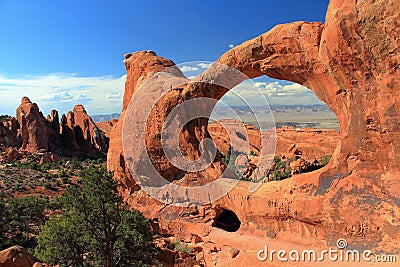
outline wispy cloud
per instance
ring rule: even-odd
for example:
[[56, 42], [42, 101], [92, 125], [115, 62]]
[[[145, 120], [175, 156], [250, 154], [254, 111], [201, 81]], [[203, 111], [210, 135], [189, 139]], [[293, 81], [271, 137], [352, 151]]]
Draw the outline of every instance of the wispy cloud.
[[209, 68], [212, 64], [213, 63], [208, 63], [202, 62], [200, 63], [192, 62], [187, 65], [178, 66], [181, 71], [185, 73], [189, 72], [196, 74], [196, 75], [201, 73], [205, 70]]
[[77, 94], [76, 96], [72, 96], [69, 92], [65, 91], [63, 91], [61, 92], [53, 93], [39, 97], [39, 99], [48, 102], [74, 102], [74, 101], [82, 103], [82, 104], [86, 102], [92, 101], [92, 99], [88, 97], [84, 94]]
[[214, 63], [201, 63], [197, 64], [197, 66], [203, 69], [207, 69]]
[[181, 66], [179, 67], [182, 72], [190, 72], [197, 71], [200, 69], [197, 67], [189, 66], [183, 65], [185, 66]]
[[299, 96], [304, 96], [305, 94], [314, 95], [313, 91], [299, 84], [293, 83], [285, 85], [278, 82], [264, 83], [266, 82], [256, 82], [255, 85], [258, 88], [265, 94], [266, 94], [271, 97], [278, 97]]
[[108, 93], [107, 97], [110, 101], [120, 103], [122, 102], [123, 93], [121, 92], [113, 92], [109, 94]]
[[94, 114], [120, 112], [122, 104], [122, 98], [126, 76], [117, 77], [113, 76], [97, 76], [81, 77], [76, 74], [57, 73], [48, 75], [34, 76], [8, 77], [0, 75], [0, 99], [8, 99], [1, 104], [0, 109], [1, 114], [5, 113], [13, 115], [23, 96], [28, 96], [32, 101], [37, 103], [44, 114], [48, 114], [51, 109], [58, 109], [60, 113], [65, 113], [73, 109], [74, 105], [83, 103], [90, 114]]
[[[313, 91], [299, 84], [293, 83], [284, 83], [279, 81], [267, 82], [258, 81], [254, 83], [251, 81], [246, 81], [234, 88], [223, 97], [224, 102], [231, 105], [243, 105], [244, 101], [252, 105], [263, 105], [265, 102], [264, 97], [268, 102], [270, 104], [321, 104], [322, 102], [316, 96]], [[239, 99], [243, 97], [243, 100]]]

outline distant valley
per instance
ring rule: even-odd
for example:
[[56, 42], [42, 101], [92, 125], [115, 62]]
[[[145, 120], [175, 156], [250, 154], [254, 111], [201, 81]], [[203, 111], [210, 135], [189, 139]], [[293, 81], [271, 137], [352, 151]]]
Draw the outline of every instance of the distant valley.
[[[279, 128], [283, 126], [293, 126], [296, 128], [304, 128], [308, 127], [317, 128], [323, 128], [339, 130], [339, 124], [335, 114], [324, 104], [316, 104], [314, 105], [271, 105], [270, 107], [272, 111], [276, 126]], [[243, 106], [237, 106], [235, 107], [231, 107], [235, 113], [241, 118], [243, 122], [248, 123], [252, 125], [256, 125], [256, 121], [251, 108], [258, 114], [264, 114], [268, 115], [268, 110], [262, 106], [253, 107]], [[110, 119], [118, 119], [120, 115], [119, 113], [112, 113], [114, 114], [102, 115], [93, 115], [92, 118], [95, 123], [112, 120]], [[218, 106], [214, 108], [214, 116], [219, 119], [225, 118], [228, 113], [228, 107]]]

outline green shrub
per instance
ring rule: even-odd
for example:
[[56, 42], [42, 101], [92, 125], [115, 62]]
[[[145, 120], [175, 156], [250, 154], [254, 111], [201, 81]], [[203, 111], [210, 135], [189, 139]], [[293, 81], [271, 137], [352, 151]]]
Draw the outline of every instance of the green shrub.
[[250, 153], [251, 156], [258, 156], [258, 155], [255, 151], [251, 150]]
[[[270, 170], [269, 176], [269, 180], [272, 181], [277, 181], [286, 179], [291, 177], [292, 175], [292, 170], [289, 166], [290, 162], [291, 162], [296, 159], [289, 159], [285, 161], [284, 161], [279, 157], [275, 156], [273, 162], [273, 169]], [[282, 173], [281, 170], [283, 167], [284, 171]]]
[[174, 244], [174, 249], [177, 251], [181, 252], [185, 254], [191, 254], [189, 253], [193, 250], [192, 249], [188, 244], [189, 243], [182, 242], [180, 241], [176, 241]]
[[36, 238], [45, 220], [45, 215], [46, 200], [40, 197], [35, 196], [31, 196], [19, 198], [13, 198], [5, 199], [0, 195], [0, 250], [16, 245], [20, 245], [26, 248], [31, 249], [35, 248], [36, 244]]
[[70, 181], [69, 177], [64, 177], [60, 178], [62, 179], [62, 184], [64, 184], [65, 185], [70, 183]]
[[332, 155], [325, 155], [323, 156], [316, 160], [323, 166], [326, 166], [328, 164], [332, 157]]

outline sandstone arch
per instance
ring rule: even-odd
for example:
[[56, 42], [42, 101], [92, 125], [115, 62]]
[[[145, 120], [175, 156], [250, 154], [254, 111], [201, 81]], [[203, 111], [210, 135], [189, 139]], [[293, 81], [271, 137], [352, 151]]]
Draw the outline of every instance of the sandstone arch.
[[[261, 189], [250, 196], [246, 187], [241, 185], [218, 203], [221, 207], [233, 210], [241, 219], [244, 232], [250, 223], [258, 222], [257, 230], [270, 231], [277, 235], [287, 233], [292, 237], [315, 239], [322, 238], [334, 243], [337, 236], [345, 236], [360, 244], [398, 250], [400, 222], [395, 215], [399, 213], [400, 136], [399, 57], [400, 35], [399, 15], [400, 2], [395, 0], [378, 1], [368, 0], [330, 0], [325, 24], [301, 22], [279, 25], [261, 36], [237, 46], [220, 57], [217, 62], [236, 68], [251, 78], [265, 75], [302, 84], [313, 90], [317, 96], [327, 104], [336, 115], [340, 123], [341, 140], [330, 163], [326, 168], [311, 175], [305, 175], [277, 184], [264, 184]], [[108, 159], [108, 167], [115, 172], [116, 179], [120, 181], [124, 196], [131, 205], [143, 211], [148, 217], [161, 218], [165, 215], [168, 219], [160, 221], [161, 228], [184, 235], [195, 232], [193, 224], [206, 226], [211, 208], [206, 207], [189, 221], [177, 217], [180, 213], [173, 208], [166, 208], [143, 194], [136, 185], [129, 173], [123, 155], [121, 140], [123, 119], [129, 100], [140, 85], [152, 73], [174, 65], [172, 61], [157, 56], [154, 52], [145, 51], [126, 56], [125, 65], [128, 73], [125, 91], [123, 111], [119, 122], [112, 131]], [[210, 86], [190, 85], [166, 96], [160, 106], [175, 106], [187, 99], [202, 96], [209, 96], [219, 99], [227, 90]], [[188, 125], [188, 136], [196, 136], [195, 140], [183, 138], [182, 142], [196, 158], [198, 139], [207, 136], [206, 121], [198, 125]], [[168, 176], [176, 172], [161, 155], [158, 169]], [[220, 167], [217, 162], [198, 177], [205, 178], [218, 174]], [[148, 133], [148, 143], [156, 150], [161, 148]], [[159, 108], [154, 111], [161, 122], [166, 114]], [[211, 75], [218, 75], [218, 70], [213, 69]], [[392, 210], [383, 215], [380, 210]], [[241, 80], [232, 81], [232, 87]], [[183, 75], [176, 71], [177, 76]]]
[[[273, 78], [289, 80], [306, 86], [315, 92], [318, 97], [327, 104], [338, 117], [342, 139], [333, 158], [331, 166], [332, 170], [326, 177], [342, 177], [349, 174], [355, 168], [363, 169], [373, 165], [377, 176], [384, 171], [400, 169], [400, 159], [398, 155], [400, 151], [398, 118], [399, 102], [396, 92], [398, 65], [396, 55], [396, 35], [382, 37], [388, 25], [376, 23], [370, 19], [384, 19], [382, 14], [373, 15], [362, 12], [361, 3], [354, 5], [348, 1], [332, 1], [327, 14], [327, 24], [317, 23], [298, 22], [277, 26], [268, 32], [254, 39], [237, 46], [220, 57], [217, 62], [236, 68], [251, 78], [266, 75]], [[150, 65], [151, 71], [162, 69], [173, 65], [172, 61], [160, 58], [151, 52], [135, 54], [126, 60], [128, 75], [124, 100], [124, 110], [128, 104], [128, 100], [137, 87], [137, 81], [144, 78], [147, 73], [143, 66]], [[162, 105], [176, 106], [185, 99], [201, 96], [207, 96], [219, 99], [227, 91], [220, 88], [204, 88], [201, 84], [196, 86], [190, 85], [180, 93], [174, 92], [165, 98]], [[388, 0], [384, 7], [389, 14], [399, 2]], [[203, 74], [217, 77], [222, 70], [211, 68], [208, 73]], [[172, 175], [177, 171], [170, 167], [165, 167], [165, 173]], [[193, 146], [192, 153], [196, 153], [197, 145], [190, 141], [185, 145]], [[232, 81], [232, 87], [242, 81], [240, 76], [237, 81]], [[156, 117], [166, 116], [157, 111]], [[367, 29], [365, 25], [376, 25]], [[391, 49], [393, 56], [386, 52]], [[207, 136], [207, 131], [201, 135]], [[178, 76], [183, 75], [177, 71]], [[397, 22], [392, 20], [393, 25]], [[136, 70], [130, 68], [141, 68]]]

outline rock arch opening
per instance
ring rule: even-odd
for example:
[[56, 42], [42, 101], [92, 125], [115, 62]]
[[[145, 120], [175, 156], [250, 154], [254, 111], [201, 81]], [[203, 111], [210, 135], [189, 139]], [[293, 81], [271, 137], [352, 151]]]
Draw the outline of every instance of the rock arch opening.
[[216, 210], [217, 214], [214, 221], [213, 226], [214, 227], [219, 228], [228, 232], [235, 232], [239, 230], [241, 223], [241, 222], [236, 214], [232, 211], [228, 209], [221, 208]]
[[[217, 122], [210, 119], [208, 129], [221, 154], [222, 159], [235, 157], [231, 163], [224, 163], [228, 168], [232, 166], [244, 169], [242, 180], [257, 180], [263, 176], [270, 181], [282, 180], [297, 174], [318, 170], [328, 164], [340, 140], [340, 125], [337, 117], [326, 104], [319, 99], [313, 91], [299, 84], [283, 80], [276, 80], [264, 76], [260, 78], [246, 80], [254, 84], [256, 88], [268, 100], [269, 108], [260, 104], [259, 95], [253, 93], [251, 88], [242, 82], [223, 95], [213, 110], [213, 117]], [[275, 157], [268, 172], [264, 173], [256, 172], [257, 158], [261, 151], [260, 132], [257, 119], [254, 115], [254, 111], [259, 113], [260, 108], [271, 112], [276, 128], [276, 144]], [[226, 131], [218, 124], [218, 120], [235, 120], [230, 116], [233, 111], [246, 126], [247, 134], [247, 139], [240, 135], [237, 137], [248, 142], [250, 148], [248, 153], [241, 151], [231, 151], [229, 146], [230, 140]], [[242, 96], [247, 100], [244, 102]], [[265, 118], [269, 119], [266, 114]], [[231, 134], [235, 138], [236, 136]]]

